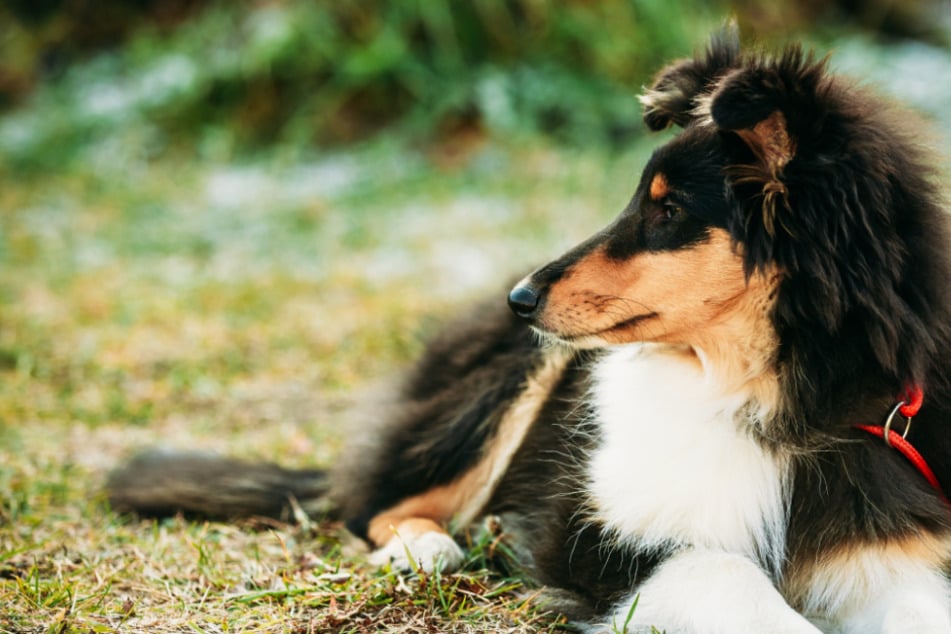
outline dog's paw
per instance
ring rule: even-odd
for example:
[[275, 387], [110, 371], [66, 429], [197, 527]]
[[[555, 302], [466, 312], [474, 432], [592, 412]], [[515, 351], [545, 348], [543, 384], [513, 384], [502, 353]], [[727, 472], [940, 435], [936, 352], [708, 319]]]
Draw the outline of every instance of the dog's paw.
[[432, 574], [437, 568], [442, 572], [452, 572], [460, 568], [464, 560], [464, 552], [448, 534], [435, 531], [428, 531], [419, 534], [395, 535], [382, 547], [372, 552], [369, 559], [372, 564], [382, 566], [388, 564], [394, 569], [406, 572], [417, 570]]

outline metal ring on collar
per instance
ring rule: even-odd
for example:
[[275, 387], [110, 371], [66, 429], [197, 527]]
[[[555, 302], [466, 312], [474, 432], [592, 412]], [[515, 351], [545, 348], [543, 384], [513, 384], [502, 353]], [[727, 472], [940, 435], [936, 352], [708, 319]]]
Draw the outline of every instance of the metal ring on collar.
[[[891, 446], [890, 435], [891, 427], [896, 415], [905, 404], [905, 403], [900, 400], [891, 411], [884, 425], [884, 433], [883, 437], [887, 445]], [[907, 437], [911, 426], [912, 418], [907, 416], [905, 429], [901, 435], [903, 439]]]

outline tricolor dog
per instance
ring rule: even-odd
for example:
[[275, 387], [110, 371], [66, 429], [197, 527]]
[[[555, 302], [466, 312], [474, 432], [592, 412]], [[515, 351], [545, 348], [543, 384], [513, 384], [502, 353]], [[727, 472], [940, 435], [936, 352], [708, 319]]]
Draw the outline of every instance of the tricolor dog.
[[372, 543], [374, 560], [407, 567], [407, 552], [426, 566], [458, 567], [463, 555], [449, 530], [489, 514], [498, 516], [532, 578], [549, 588], [553, 603], [585, 631], [605, 631], [625, 621], [635, 600], [630, 632], [816, 634], [951, 633], [951, 509], [941, 490], [951, 490], [951, 238], [932, 158], [922, 147], [907, 114], [851, 82], [831, 75], [825, 64], [793, 45], [776, 54], [741, 52], [734, 29], [726, 28], [698, 56], [665, 67], [641, 98], [648, 128], [678, 127], [679, 133], [654, 152], [629, 203], [614, 222], [572, 250], [528, 275], [504, 298], [476, 307], [434, 341], [405, 382], [401, 403], [351, 458], [327, 475], [190, 455], [146, 453], [113, 474], [107, 489], [116, 508], [152, 513], [181, 510], [217, 515], [279, 512], [292, 494], [303, 505], [328, 498], [353, 532]]

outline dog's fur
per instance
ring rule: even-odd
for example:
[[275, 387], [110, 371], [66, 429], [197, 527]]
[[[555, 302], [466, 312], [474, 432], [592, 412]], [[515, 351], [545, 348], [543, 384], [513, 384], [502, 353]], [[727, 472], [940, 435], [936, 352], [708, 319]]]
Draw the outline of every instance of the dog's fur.
[[[624, 620], [636, 599], [630, 631], [757, 633], [849, 632], [853, 634], [951, 632], [951, 509], [903, 455], [854, 425], [883, 422], [906, 385], [920, 385], [926, 397], [908, 435], [946, 488], [951, 487], [951, 358], [950, 238], [933, 168], [901, 111], [827, 71], [825, 64], [793, 46], [776, 55], [741, 53], [734, 28], [726, 28], [698, 57], [667, 66], [642, 98], [649, 128], [681, 127], [679, 134], [655, 152], [630, 203], [614, 223], [562, 257], [530, 274], [509, 294], [513, 315], [496, 305], [483, 305], [433, 343], [406, 383], [402, 404], [368, 447], [330, 476], [330, 499], [351, 530], [376, 546], [375, 559], [406, 565], [406, 548], [427, 567], [459, 565], [461, 552], [447, 531], [487, 514], [498, 515], [530, 572], [584, 630], [599, 631]], [[327, 497], [324, 476], [196, 457], [150, 454], [113, 473], [108, 489], [116, 508], [155, 512], [179, 509], [216, 514], [277, 512], [290, 493], [304, 504]]]

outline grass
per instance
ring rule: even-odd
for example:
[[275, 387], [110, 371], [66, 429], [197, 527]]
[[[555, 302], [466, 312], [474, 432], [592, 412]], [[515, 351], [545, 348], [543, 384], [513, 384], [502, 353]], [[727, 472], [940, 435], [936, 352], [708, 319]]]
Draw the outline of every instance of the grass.
[[462, 573], [442, 576], [403, 575], [367, 567], [362, 546], [332, 521], [316, 519], [312, 526], [135, 521], [111, 514], [98, 493], [107, 471], [132, 451], [152, 445], [207, 449], [292, 465], [330, 465], [365, 398], [409, 362], [452, 308], [491, 291], [502, 300], [509, 281], [606, 222], [625, 204], [647, 146], [616, 156], [595, 150], [566, 153], [537, 140], [481, 141], [460, 153], [416, 149], [386, 139], [342, 153], [317, 154], [289, 163], [276, 154], [230, 163], [169, 157], [135, 165], [118, 156], [60, 172], [9, 179], [0, 194], [0, 533], [0, 632], [544, 632], [562, 629], [561, 620], [532, 605], [533, 588], [489, 565], [495, 541], [476, 542]]
[[[548, 6], [529, 0], [481, 0], [469, 4], [444, 0], [372, 0], [316, 3], [298, 0], [265, 3], [199, 0], [166, 13], [177, 18], [176, 29], [149, 23], [147, 9], [123, 31], [126, 39], [122, 47], [87, 24], [116, 24], [132, 8], [122, 2], [101, 2], [96, 15], [83, 15], [84, 9], [63, 6], [43, 30], [12, 18], [16, 11], [0, 6], [0, 103], [6, 90], [22, 94], [36, 75], [59, 76], [31, 94], [29, 104], [0, 123], [0, 161], [35, 170], [88, 160], [83, 150], [90, 138], [114, 137], [117, 126], [137, 141], [134, 147], [143, 154], [157, 155], [186, 140], [206, 154], [231, 155], [270, 143], [298, 149], [317, 143], [348, 143], [394, 126], [424, 137], [437, 137], [451, 130], [477, 125], [504, 136], [533, 129], [579, 144], [626, 142], [639, 134], [637, 102], [630, 97], [664, 61], [692, 50], [698, 39], [722, 20], [724, 2], [681, 0], [675, 6], [656, 0], [625, 0], [609, 3], [569, 2]], [[81, 63], [68, 64], [70, 51], [98, 41], [102, 50]], [[60, 41], [72, 32], [78, 41]]]
[[[184, 141], [161, 116], [188, 119], [204, 101], [205, 87], [227, 83], [231, 67], [195, 64], [197, 79], [180, 112], [166, 93], [134, 93], [169, 103], [126, 99], [121, 113], [89, 96], [120, 94], [125, 76], [113, 68], [120, 57], [134, 80], [193, 45], [186, 37], [164, 41], [148, 35], [133, 48], [101, 58], [40, 95], [32, 105], [0, 119], [0, 509], [0, 632], [68, 633], [111, 632], [548, 632], [564, 630], [564, 622], [531, 603], [536, 590], [495, 564], [504, 548], [492, 533], [473, 534], [465, 569], [453, 575], [401, 575], [367, 566], [363, 546], [332, 521], [320, 517], [303, 526], [256, 522], [238, 524], [137, 521], [112, 514], [98, 493], [109, 469], [137, 449], [158, 445], [211, 450], [293, 466], [330, 465], [373, 394], [415, 356], [443, 318], [475, 297], [491, 292], [502, 301], [509, 282], [602, 226], [625, 205], [653, 139], [634, 141], [620, 154], [586, 141], [557, 147], [521, 131], [543, 107], [514, 89], [521, 75], [479, 76], [481, 91], [501, 86], [502, 99], [487, 100], [486, 130], [462, 128], [415, 144], [385, 136], [345, 150], [315, 151], [308, 140], [280, 141], [253, 155], [243, 154], [228, 116], [195, 127], [195, 136]], [[214, 42], [230, 33], [220, 11], [194, 23]], [[846, 49], [845, 60], [865, 59], [865, 44]], [[282, 53], [268, 48], [259, 60], [265, 69]], [[549, 96], [591, 94], [557, 87]], [[605, 63], [618, 57], [608, 49], [597, 57]], [[587, 112], [584, 102], [571, 102], [572, 111]], [[544, 75], [531, 86], [554, 85]], [[580, 123], [569, 137], [588, 134]], [[894, 77], [919, 76], [897, 69]]]
[[186, 523], [178, 519], [161, 522], [127, 523], [112, 521], [105, 526], [71, 531], [68, 538], [39, 544], [42, 552], [18, 553], [4, 565], [4, 605], [15, 608], [0, 620], [5, 632], [109, 632], [113, 631], [182, 632], [264, 631], [269, 632], [381, 632], [477, 631], [485, 627], [505, 627], [507, 631], [550, 631], [558, 626], [530, 607], [519, 583], [485, 572], [477, 547], [464, 572], [445, 576], [403, 576], [392, 571], [367, 571], [352, 554], [342, 554], [334, 525], [326, 524], [311, 532], [279, 525], [268, 528]]

